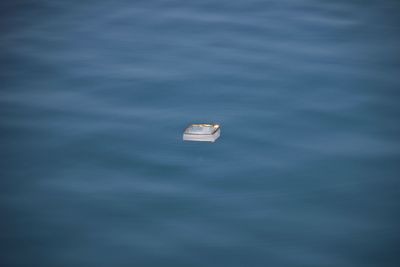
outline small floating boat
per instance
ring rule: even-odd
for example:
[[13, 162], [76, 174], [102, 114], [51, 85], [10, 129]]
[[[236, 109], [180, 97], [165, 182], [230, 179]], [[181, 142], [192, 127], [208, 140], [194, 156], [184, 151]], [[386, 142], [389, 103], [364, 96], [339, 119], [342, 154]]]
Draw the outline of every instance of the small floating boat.
[[184, 132], [183, 136], [183, 140], [186, 141], [200, 141], [213, 142], [220, 137], [220, 126], [217, 124], [193, 124], [189, 126], [188, 126]]

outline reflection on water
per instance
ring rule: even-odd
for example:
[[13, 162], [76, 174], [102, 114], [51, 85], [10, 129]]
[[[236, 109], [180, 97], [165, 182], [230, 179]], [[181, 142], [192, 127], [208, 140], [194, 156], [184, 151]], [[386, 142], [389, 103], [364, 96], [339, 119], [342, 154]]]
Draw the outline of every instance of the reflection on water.
[[[0, 165], [0, 208], [2, 215], [0, 226], [0, 262], [5, 266], [391, 266], [398, 266], [399, 182], [400, 137], [399, 75], [399, 3], [395, 1], [241, 1], [162, 1], [64, 2], [27, 0], [0, 4], [1, 15]], [[215, 144], [182, 141], [182, 132], [187, 125], [196, 122], [220, 122], [225, 133]]]

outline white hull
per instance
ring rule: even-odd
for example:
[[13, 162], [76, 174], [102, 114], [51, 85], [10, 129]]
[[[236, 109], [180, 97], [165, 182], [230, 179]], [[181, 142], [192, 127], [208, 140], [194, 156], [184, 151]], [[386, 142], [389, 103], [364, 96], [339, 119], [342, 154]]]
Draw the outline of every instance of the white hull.
[[213, 142], [219, 138], [220, 136], [220, 129], [218, 129], [215, 133], [211, 134], [188, 134], [184, 133], [183, 136], [183, 140], [188, 141], [200, 141], [209, 142]]

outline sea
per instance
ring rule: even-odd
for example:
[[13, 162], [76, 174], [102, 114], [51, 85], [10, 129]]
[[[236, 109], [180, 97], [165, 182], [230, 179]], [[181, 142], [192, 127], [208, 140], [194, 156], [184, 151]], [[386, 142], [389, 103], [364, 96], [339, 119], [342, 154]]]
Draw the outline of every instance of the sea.
[[[400, 262], [400, 2], [396, 0], [371, 1], [339, 0], [151, 0], [111, 1], [5, 0], [0, 3], [0, 265], [6, 267], [22, 266], [59, 267], [154, 267], [207, 266], [224, 267], [371, 266], [398, 267]], [[183, 130], [192, 123], [217, 123], [221, 125], [221, 136], [215, 143], [182, 141]]]

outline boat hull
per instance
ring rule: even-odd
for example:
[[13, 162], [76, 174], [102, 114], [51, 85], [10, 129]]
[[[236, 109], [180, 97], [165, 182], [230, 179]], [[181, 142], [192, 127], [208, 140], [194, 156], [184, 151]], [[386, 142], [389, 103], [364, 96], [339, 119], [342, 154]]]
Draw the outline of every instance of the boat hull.
[[183, 140], [186, 141], [196, 141], [211, 142], [215, 142], [220, 136], [220, 129], [217, 130], [217, 131], [212, 134], [190, 134], [184, 133], [183, 136]]

